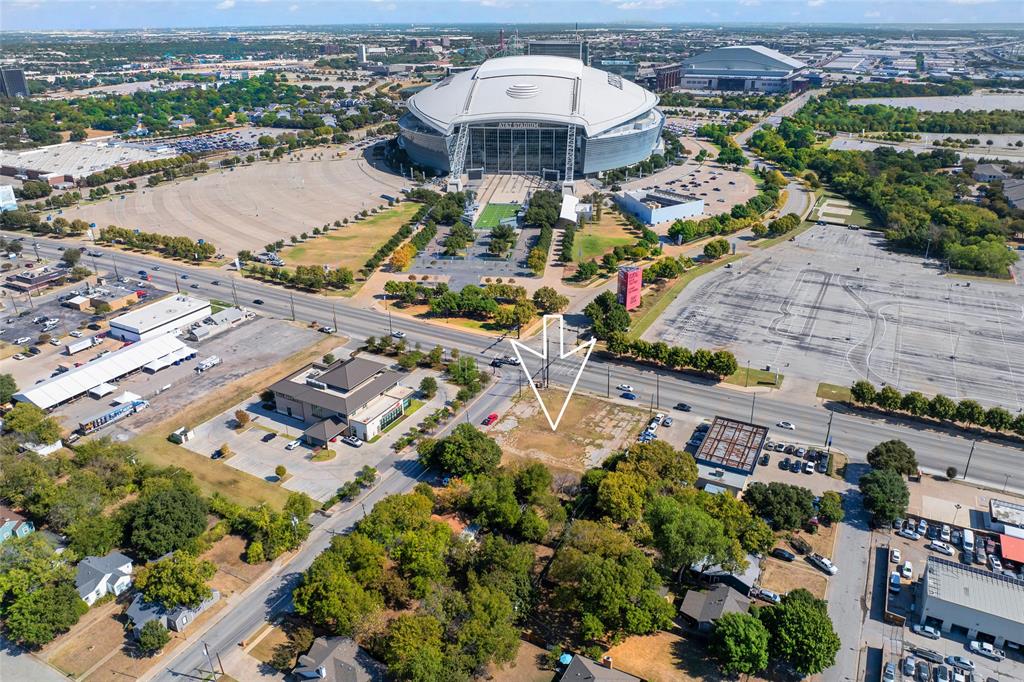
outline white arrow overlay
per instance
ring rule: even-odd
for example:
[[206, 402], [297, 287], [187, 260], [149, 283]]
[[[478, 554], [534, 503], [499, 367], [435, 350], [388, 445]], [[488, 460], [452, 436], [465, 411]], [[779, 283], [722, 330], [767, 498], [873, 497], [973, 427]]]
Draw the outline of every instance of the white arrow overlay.
[[[552, 430], [556, 430], [558, 426], [596, 343], [594, 338], [582, 344], [578, 344], [566, 353], [565, 349], [564, 332], [565, 328], [563, 315], [543, 315], [542, 344], [543, 351], [537, 351], [523, 344], [511, 339], [509, 341], [533, 392]], [[559, 337], [558, 359], [563, 360], [585, 349], [585, 354], [579, 368], [564, 400], [556, 419], [552, 419], [535, 383], [532, 375], [523, 359], [521, 351], [525, 350], [548, 364], [548, 328], [551, 320], [557, 320]]]

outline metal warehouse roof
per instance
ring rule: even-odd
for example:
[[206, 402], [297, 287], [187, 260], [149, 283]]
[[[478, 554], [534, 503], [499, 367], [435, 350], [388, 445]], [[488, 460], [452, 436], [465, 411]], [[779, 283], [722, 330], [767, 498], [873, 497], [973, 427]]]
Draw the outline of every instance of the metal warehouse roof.
[[111, 326], [129, 330], [140, 334], [174, 321], [186, 315], [210, 306], [210, 302], [182, 294], [176, 294], [159, 300], [140, 308], [119, 316], [110, 321]]
[[929, 556], [925, 576], [928, 598], [934, 598], [977, 611], [984, 612], [1011, 622], [1024, 623], [1024, 583], [990, 571], [966, 566]]
[[420, 120], [445, 134], [450, 134], [457, 124], [513, 121], [580, 125], [591, 137], [646, 113], [656, 106], [658, 99], [653, 93], [616, 75], [586, 66], [580, 60], [554, 56], [515, 56], [488, 60], [477, 68], [452, 75], [412, 96], [408, 103], [409, 108]]
[[179, 339], [172, 335], [164, 335], [145, 341], [139, 342], [118, 350], [15, 394], [14, 399], [18, 401], [28, 401], [43, 409], [47, 409], [83, 394], [95, 387], [107, 382], [113, 381], [167, 355], [181, 352], [186, 347]]
[[786, 73], [806, 67], [806, 64], [775, 50], [759, 45], [742, 45], [717, 48], [688, 59], [684, 63], [684, 74], [693, 74], [708, 73], [727, 74], [731, 72], [748, 74], [757, 72], [774, 73]]

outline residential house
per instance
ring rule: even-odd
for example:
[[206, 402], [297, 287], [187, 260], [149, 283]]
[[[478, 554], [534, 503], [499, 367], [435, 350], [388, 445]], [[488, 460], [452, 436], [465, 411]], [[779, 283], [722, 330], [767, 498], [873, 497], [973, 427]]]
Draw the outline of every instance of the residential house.
[[297, 680], [322, 680], [326, 682], [379, 682], [385, 679], [383, 666], [373, 659], [351, 639], [347, 637], [318, 637], [307, 653], [299, 656], [296, 666], [291, 673]]
[[707, 632], [711, 630], [717, 620], [727, 613], [746, 613], [750, 606], [750, 600], [727, 585], [720, 583], [705, 591], [689, 590], [686, 594], [680, 609], [681, 614], [702, 632]]
[[1024, 209], [1024, 179], [1008, 179], [1003, 181], [1003, 192], [1006, 197], [1008, 202], [1015, 208], [1020, 209]]
[[990, 182], [998, 180], [1006, 180], [1011, 176], [1002, 167], [995, 164], [988, 163], [988, 164], [978, 164], [972, 174], [973, 179], [979, 182]]
[[130, 558], [119, 552], [112, 552], [102, 557], [88, 556], [81, 560], [78, 565], [75, 581], [78, 594], [90, 607], [99, 599], [109, 594], [120, 595], [132, 584], [132, 576], [133, 564]]
[[731, 571], [719, 565], [710, 566], [701, 571], [695, 568], [691, 570], [696, 578], [710, 585], [724, 583], [744, 595], [749, 595], [750, 591], [760, 580], [761, 570], [759, 557], [748, 553], [745, 557], [748, 566], [742, 571]]
[[0, 504], [0, 544], [12, 538], [20, 538], [28, 535], [35, 531], [34, 523], [6, 506]]
[[145, 623], [152, 620], [156, 620], [169, 630], [182, 633], [188, 625], [219, 600], [221, 594], [216, 590], [212, 590], [212, 595], [195, 608], [181, 606], [169, 609], [158, 603], [146, 602], [141, 594], [136, 596], [125, 613], [131, 619], [133, 635], [138, 638]]
[[606, 658], [606, 664], [602, 664], [583, 656], [576, 654], [572, 659], [560, 678], [560, 682], [643, 682], [640, 678], [611, 667], [611, 660]]

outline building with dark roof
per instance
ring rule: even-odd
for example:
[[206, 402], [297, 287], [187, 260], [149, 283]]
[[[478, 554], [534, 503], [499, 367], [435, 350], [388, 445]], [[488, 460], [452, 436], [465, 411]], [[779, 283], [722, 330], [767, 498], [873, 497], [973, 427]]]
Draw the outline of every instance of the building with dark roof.
[[339, 435], [354, 435], [363, 440], [371, 439], [404, 414], [413, 392], [411, 388], [402, 386], [399, 381], [401, 375], [384, 364], [361, 356], [357, 356], [328, 365], [314, 363], [277, 382], [270, 387], [275, 396], [276, 411], [300, 419], [308, 426], [301, 437], [310, 445], [324, 445]]
[[560, 678], [560, 682], [641, 682], [641, 678], [599, 663], [582, 655], [575, 655]]
[[19, 97], [28, 97], [30, 93], [26, 78], [23, 70], [19, 68], [6, 68], [0, 67], [0, 95], [10, 98]]
[[138, 638], [145, 623], [155, 619], [167, 629], [176, 632], [182, 632], [200, 615], [219, 600], [220, 596], [219, 591], [214, 589], [209, 597], [196, 607], [190, 607], [180, 606], [169, 609], [158, 603], [146, 602], [141, 593], [136, 596], [124, 614], [132, 621], [132, 634]]
[[701, 631], [708, 631], [712, 629], [716, 621], [727, 613], [746, 613], [750, 606], [750, 600], [724, 583], [720, 583], [708, 590], [702, 591], [691, 590], [687, 592], [679, 611]]
[[325, 682], [377, 682], [385, 679], [383, 666], [361, 649], [350, 637], [320, 637], [315, 640], [307, 653], [298, 657], [297, 664], [292, 673], [294, 678], [300, 680], [321, 680]]
[[698, 466], [698, 488], [710, 483], [739, 493], [744, 489], [748, 478], [754, 471], [757, 461], [768, 435], [768, 429], [763, 426], [716, 416], [709, 428], [705, 438], [697, 449], [694, 458]]

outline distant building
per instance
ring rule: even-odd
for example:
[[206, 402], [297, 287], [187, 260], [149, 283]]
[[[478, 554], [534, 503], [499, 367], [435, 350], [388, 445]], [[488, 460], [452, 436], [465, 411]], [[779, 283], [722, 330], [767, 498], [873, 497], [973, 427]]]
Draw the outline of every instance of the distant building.
[[400, 375], [382, 363], [359, 356], [328, 364], [314, 363], [271, 386], [278, 412], [301, 420], [308, 425], [301, 438], [309, 445], [322, 446], [339, 435], [352, 434], [365, 441], [373, 438], [387, 426], [401, 417], [410, 403], [412, 389], [401, 385], [399, 381]]
[[679, 86], [681, 81], [681, 72], [682, 68], [680, 64], [672, 64], [663, 66], [655, 67], [654, 71], [655, 75], [655, 88], [659, 91], [664, 91]]
[[27, 519], [19, 513], [12, 510], [8, 506], [0, 505], [0, 544], [10, 539], [24, 537], [34, 532], [35, 528], [33, 522]]
[[767, 47], [757, 45], [720, 47], [691, 58], [683, 63], [681, 86], [689, 89], [762, 92], [788, 92], [792, 90], [792, 82], [799, 72], [808, 65]]
[[642, 279], [642, 268], [635, 266], [621, 266], [618, 271], [618, 287], [617, 294], [618, 302], [628, 310], [632, 310], [640, 306], [641, 301]]
[[324, 682], [379, 682], [385, 679], [384, 668], [357, 645], [350, 637], [318, 637], [313, 643], [308, 652], [299, 656], [296, 667], [292, 671], [293, 678], [300, 680], [318, 680]]
[[64, 269], [34, 268], [7, 276], [5, 286], [20, 292], [31, 293], [57, 284], [63, 281], [67, 273]]
[[527, 55], [534, 56], [550, 56], [571, 58], [580, 60], [589, 65], [590, 61], [589, 46], [587, 42], [582, 40], [532, 40], [527, 43]]
[[989, 163], [977, 165], [972, 175], [973, 179], [979, 182], [989, 182], [1006, 180], [1012, 176], [999, 165]]
[[150, 620], [156, 620], [167, 629], [176, 632], [183, 632], [188, 625], [219, 600], [220, 594], [218, 590], [212, 590], [211, 596], [194, 608], [181, 606], [169, 609], [160, 604], [145, 601], [140, 593], [136, 596], [124, 614], [132, 621], [132, 634], [137, 640], [143, 627]]
[[1008, 179], [1003, 181], [1003, 192], [1006, 197], [1008, 202], [1015, 208], [1020, 209], [1024, 209], [1024, 179]]
[[701, 632], [707, 632], [713, 629], [715, 622], [728, 613], [747, 613], [751, 600], [724, 583], [720, 583], [705, 591], [700, 591], [692, 589], [687, 592], [680, 609], [681, 614]]
[[356, 61], [360, 64], [364, 64], [368, 62], [367, 55], [367, 49], [365, 45], [361, 44], [356, 46]]
[[6, 185], [0, 185], [0, 212], [11, 211], [17, 209], [17, 201], [13, 190], [13, 186], [4, 184]]
[[595, 60], [592, 64], [593, 67], [600, 70], [618, 75], [623, 78], [632, 81], [636, 80], [639, 67], [637, 63], [629, 59], [606, 58], [606, 59]]
[[166, 334], [185, 330], [211, 314], [211, 304], [207, 301], [182, 294], [177, 294], [156, 301], [146, 306], [112, 319], [109, 324], [109, 336], [120, 340], [133, 342], [150, 339]]
[[648, 225], [652, 225], [700, 216], [704, 211], [704, 199], [667, 190], [655, 189], [641, 189], [639, 190], [628, 190], [613, 196], [616, 203], [625, 211]]
[[340, 53], [340, 47], [336, 44], [332, 43], [328, 43], [320, 46], [320, 53], [323, 55], [336, 55]]
[[28, 97], [30, 93], [26, 78], [22, 69], [18, 68], [6, 68], [0, 67], [0, 95], [11, 98], [18, 97]]
[[130, 558], [119, 552], [112, 552], [103, 557], [87, 556], [78, 564], [75, 581], [77, 593], [91, 607], [97, 600], [109, 594], [120, 595], [131, 585], [133, 564]]

